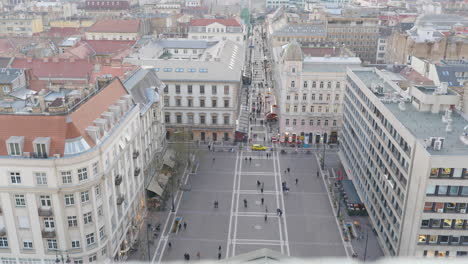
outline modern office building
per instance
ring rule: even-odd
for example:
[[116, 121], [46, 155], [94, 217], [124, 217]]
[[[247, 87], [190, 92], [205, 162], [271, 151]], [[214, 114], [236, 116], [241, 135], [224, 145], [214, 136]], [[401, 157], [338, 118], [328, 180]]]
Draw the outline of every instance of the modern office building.
[[222, 41], [189, 40], [185, 39], [171, 39], [164, 40], [152, 41], [126, 59], [127, 62], [147, 68], [152, 68], [165, 85], [163, 100], [166, 130], [167, 128], [169, 138], [175, 131], [187, 129], [193, 133], [194, 140], [222, 142], [233, 141], [239, 107], [241, 81], [244, 62], [244, 47], [230, 40]]
[[343, 94], [346, 82], [346, 67], [359, 67], [361, 63], [360, 58], [343, 56], [346, 50], [331, 46], [325, 47], [321, 46], [315, 47], [302, 47], [297, 42], [293, 42], [277, 51], [280, 56], [276, 74], [279, 85], [277, 90], [279, 111], [279, 123], [280, 133], [285, 142], [295, 142], [299, 140], [307, 144], [328, 143], [337, 143], [338, 137], [338, 132], [341, 128]]
[[353, 181], [360, 197], [365, 204], [373, 226], [383, 250], [387, 256], [412, 256], [443, 257], [466, 256], [468, 240], [468, 216], [467, 212], [468, 198], [468, 123], [465, 113], [456, 112], [455, 107], [461, 97], [444, 84], [437, 86], [413, 86], [404, 91], [373, 67], [363, 69], [348, 69], [347, 84], [344, 101], [343, 127], [340, 144], [340, 155], [348, 175]]
[[[57, 259], [69, 260], [73, 263], [103, 262], [107, 259], [116, 260], [124, 259], [136, 237], [145, 213], [144, 179], [142, 154], [143, 135], [140, 120], [140, 110], [119, 79], [115, 79], [106, 86], [86, 94], [78, 90], [62, 99], [60, 92], [44, 91], [34, 94], [22, 101], [18, 98], [0, 101], [0, 171], [2, 175], [0, 197], [1, 210], [0, 221], [0, 257], [3, 263], [55, 263]], [[58, 99], [46, 105], [44, 99], [47, 94], [55, 95]]]

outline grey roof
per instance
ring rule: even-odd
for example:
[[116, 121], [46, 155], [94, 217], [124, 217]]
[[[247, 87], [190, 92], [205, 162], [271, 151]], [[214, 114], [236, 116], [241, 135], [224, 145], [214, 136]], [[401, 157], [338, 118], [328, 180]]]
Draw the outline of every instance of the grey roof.
[[286, 25], [285, 25], [281, 28], [275, 31], [272, 35], [289, 36], [300, 36], [304, 35], [311, 36], [326, 36], [326, 34], [325, 25], [321, 24], [288, 24]]
[[166, 48], [189, 49], [205, 49], [214, 45], [218, 43], [220, 41], [215, 41], [193, 40], [183, 39], [180, 39], [176, 40], [162, 40], [155, 42], [155, 44], [161, 47]]
[[463, 16], [461, 16], [454, 14], [429, 14], [427, 15], [419, 16], [415, 23], [415, 25], [419, 26], [423, 26], [424, 24], [428, 22], [432, 23], [435, 28], [438, 29], [449, 29], [454, 25], [457, 23], [460, 23], [464, 25], [464, 26], [468, 26], [468, 18]]
[[24, 70], [22, 69], [0, 68], [0, 82], [1, 84], [5, 84], [13, 82], [16, 78], [24, 72]]
[[468, 64], [458, 64], [456, 65], [435, 65], [436, 69], [440, 82], [446, 82], [448, 83], [450, 87], [459, 87], [463, 86], [463, 82], [461, 84], [455, 75], [456, 72], [468, 72]]
[[196, 60], [166, 59], [153, 58], [151, 54], [139, 54], [135, 56], [127, 58], [126, 62], [132, 63], [136, 65], [140, 65], [144, 68], [154, 68], [154, 70], [162, 81], [203, 81], [240, 82], [241, 78], [241, 74], [244, 64], [244, 47], [230, 40], [220, 41], [216, 46], [212, 48], [213, 53], [209, 56], [204, 52], [202, 59]]
[[[396, 103], [386, 103], [385, 106], [406, 129], [417, 139], [422, 143], [422, 141], [430, 137], [445, 137], [444, 145], [441, 151], [436, 151], [431, 148], [427, 148], [428, 152], [434, 155], [468, 155], [468, 147], [460, 141], [459, 136], [463, 134], [464, 128], [468, 123], [468, 120], [464, 119], [461, 115], [454, 111], [452, 115], [452, 122], [453, 130], [448, 135], [446, 131], [446, 124], [441, 121], [444, 113], [433, 114], [430, 112], [421, 112], [414, 108], [411, 102], [405, 103], [406, 110], [402, 111]], [[383, 85], [384, 89], [384, 93], [394, 93], [395, 89], [388, 83], [380, 78], [377, 73], [368, 69], [363, 69], [359, 70], [352, 70], [367, 87], [371, 87], [372, 83]], [[454, 94], [453, 91], [449, 89], [449, 94]], [[435, 87], [425, 87], [428, 89], [432, 89]], [[421, 90], [421, 86], [417, 88]]]
[[0, 57], [0, 68], [8, 68], [6, 67], [10, 66], [11, 60], [12, 62], [12, 58], [8, 57]]
[[154, 71], [145, 69], [139, 69], [124, 81], [124, 86], [127, 90], [132, 96], [136, 103], [138, 103], [142, 105], [141, 111], [144, 112], [154, 103], [159, 101], [159, 89], [162, 88], [163, 84]]
[[302, 51], [301, 46], [298, 42], [294, 41], [287, 45], [284, 51], [284, 55], [283, 56], [284, 60], [289, 61], [302, 61], [303, 59], [303, 55]]

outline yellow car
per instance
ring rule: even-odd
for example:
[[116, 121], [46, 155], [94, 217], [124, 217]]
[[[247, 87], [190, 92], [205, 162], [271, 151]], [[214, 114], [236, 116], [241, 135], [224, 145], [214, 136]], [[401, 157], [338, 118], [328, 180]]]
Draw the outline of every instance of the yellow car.
[[266, 146], [258, 145], [260, 144], [255, 144], [253, 145], [252, 145], [251, 149], [253, 150], [264, 151], [268, 148]]

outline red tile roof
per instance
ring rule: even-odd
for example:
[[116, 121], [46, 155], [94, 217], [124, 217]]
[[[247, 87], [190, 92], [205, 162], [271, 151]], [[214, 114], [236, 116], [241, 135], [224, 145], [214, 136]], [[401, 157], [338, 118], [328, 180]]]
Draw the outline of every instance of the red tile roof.
[[95, 32], [116, 33], [138, 33], [139, 31], [140, 20], [136, 19], [128, 20], [123, 20], [112, 19], [108, 20], [104, 20], [98, 21], [86, 30], [88, 31], [86, 32]]
[[82, 28], [62, 27], [51, 27], [49, 31], [45, 32], [39, 33], [39, 35], [44, 36], [54, 37], [58, 37], [62, 38], [69, 37], [75, 35], [81, 35], [83, 30]]
[[96, 55], [108, 55], [118, 53], [127, 49], [131, 48], [135, 43], [135, 41], [130, 41], [124, 40], [126, 41], [114, 40], [84, 40], [86, 41], [82, 41], [87, 44], [95, 51]]
[[6, 141], [12, 136], [24, 136], [24, 142], [23, 152], [35, 152], [32, 143], [37, 137], [50, 137], [51, 141], [49, 157], [55, 154], [64, 155], [65, 140], [83, 136], [90, 146], [95, 146], [94, 142], [90, 139], [85, 130], [88, 126], [93, 125], [93, 121], [97, 118], [113, 104], [123, 95], [128, 94], [120, 80], [116, 79], [91, 98], [78, 107], [75, 111], [69, 114], [69, 122], [67, 122], [67, 115], [22, 115], [0, 114], [0, 152], [0, 156], [4, 156], [8, 155], [6, 145]]
[[6, 54], [10, 53], [15, 50], [13, 49], [15, 48], [13, 44], [10, 39], [0, 39], [0, 54]]
[[414, 84], [421, 85], [434, 85], [434, 82], [430, 79], [422, 75], [418, 72], [410, 67], [405, 67], [400, 73], [401, 75]]
[[137, 68], [137, 66], [131, 65], [120, 65], [116, 66], [108, 65], [102, 65], [99, 71], [93, 72], [93, 73], [90, 80], [91, 83], [95, 83], [97, 79], [97, 78], [105, 76], [112, 76], [112, 78], [119, 77], [117, 78], [124, 79], [125, 74]]
[[241, 26], [237, 20], [233, 19], [192, 19], [190, 22], [190, 26], [206, 26], [214, 23], [218, 23], [226, 26], [233, 27], [239, 27]]
[[32, 62], [28, 62], [28, 58], [15, 58], [11, 66], [13, 68], [18, 68], [31, 69], [33, 74], [39, 78], [52, 78], [50, 79], [59, 78], [84, 79], [88, 78], [91, 74], [93, 69], [93, 64], [86, 60], [76, 60], [72, 62], [71, 60], [59, 59], [55, 63], [52, 58], [49, 58], [47, 63], [42, 59], [32, 59]]

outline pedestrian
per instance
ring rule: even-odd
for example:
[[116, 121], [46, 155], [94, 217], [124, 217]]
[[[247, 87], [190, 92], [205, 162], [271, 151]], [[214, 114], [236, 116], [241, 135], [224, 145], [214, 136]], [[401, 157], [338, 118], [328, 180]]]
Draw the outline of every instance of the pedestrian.
[[211, 145], [208, 145], [209, 152], [211, 149]]
[[222, 248], [221, 245], [219, 245], [218, 250], [219, 251], [221, 251]]
[[168, 246], [170, 250], [172, 246], [171, 242], [168, 242]]
[[222, 259], [221, 258], [221, 252], [219, 252], [218, 255], [218, 260]]
[[251, 164], [252, 159], [253, 158], [249, 157], [249, 161]]
[[179, 232], [181, 230], [182, 226], [181, 222], [180, 224], [179, 222], [178, 228]]
[[190, 260], [190, 256], [187, 252], [187, 260]]
[[257, 187], [260, 187], [261, 183], [258, 179], [257, 182]]
[[264, 198], [262, 196], [261, 201], [262, 206], [264, 203]]
[[319, 171], [317, 169], [317, 179], [319, 176]]
[[285, 175], [287, 172], [287, 168], [284, 172]]
[[184, 228], [185, 231], [187, 227], [187, 223], [185, 221], [183, 224]]
[[247, 208], [247, 200], [246, 199], [242, 200], [244, 201], [244, 207]]
[[280, 208], [279, 213], [280, 218], [281, 217], [283, 213], [283, 212]]
[[213, 156], [213, 164], [215, 162], [215, 158]]
[[196, 255], [199, 260], [201, 255], [200, 253], [199, 250]]
[[298, 178], [295, 179], [295, 183], [297, 186], [298, 182]]
[[278, 208], [277, 208], [277, 212], [276, 210], [278, 217], [280, 213], [280, 209]]
[[267, 215], [266, 213], [264, 218], [265, 222], [267, 222]]
[[287, 170], [289, 174], [290, 172], [290, 168], [288, 166]]
[[261, 191], [262, 195], [264, 190], [262, 186]]

